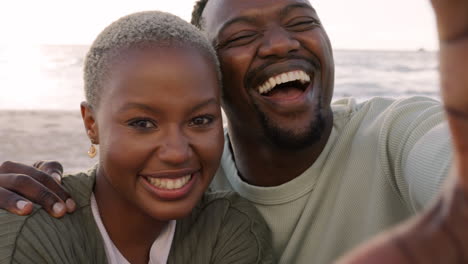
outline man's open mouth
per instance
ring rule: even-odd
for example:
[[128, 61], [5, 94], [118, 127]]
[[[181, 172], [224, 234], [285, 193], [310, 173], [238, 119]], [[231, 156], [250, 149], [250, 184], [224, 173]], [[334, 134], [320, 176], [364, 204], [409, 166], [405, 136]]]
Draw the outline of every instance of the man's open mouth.
[[282, 98], [292, 98], [297, 96], [303, 93], [309, 86], [313, 77], [301, 70], [296, 70], [288, 72], [279, 74], [271, 77], [262, 84], [257, 87], [256, 89], [259, 94], [263, 96], [275, 98], [275, 97]]

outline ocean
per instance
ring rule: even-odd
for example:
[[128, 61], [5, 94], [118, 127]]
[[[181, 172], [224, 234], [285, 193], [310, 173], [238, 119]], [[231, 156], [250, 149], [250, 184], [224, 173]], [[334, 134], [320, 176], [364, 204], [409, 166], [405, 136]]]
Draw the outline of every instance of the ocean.
[[[80, 102], [84, 99], [83, 91], [82, 70], [84, 58], [89, 46], [67, 45], [44, 45], [42, 46], [0, 46], [0, 87], [1, 91], [0, 104], [0, 109], [21, 110], [78, 110]], [[378, 96], [395, 98], [419, 95], [439, 99], [439, 83], [437, 53], [430, 51], [372, 51], [350, 50], [334, 50], [335, 64], [335, 85], [334, 100], [346, 97], [354, 97], [359, 101]]]

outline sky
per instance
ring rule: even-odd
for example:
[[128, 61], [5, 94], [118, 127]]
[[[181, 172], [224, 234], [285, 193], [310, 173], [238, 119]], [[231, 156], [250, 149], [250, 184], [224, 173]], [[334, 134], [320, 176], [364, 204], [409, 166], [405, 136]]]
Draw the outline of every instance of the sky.
[[[15, 45], [58, 44], [90, 44], [98, 33], [106, 26], [120, 17], [137, 11], [150, 10], [162, 10], [178, 15], [186, 20], [190, 19], [191, 11], [195, 1], [191, 0], [84, 0], [77, 1], [64, 0], [25, 0], [21, 1], [3, 1], [0, 5], [0, 44]], [[433, 14], [428, 0], [310, 0], [317, 11], [329, 35], [334, 49], [413, 50], [422, 49], [433, 50], [437, 49], [437, 41]]]

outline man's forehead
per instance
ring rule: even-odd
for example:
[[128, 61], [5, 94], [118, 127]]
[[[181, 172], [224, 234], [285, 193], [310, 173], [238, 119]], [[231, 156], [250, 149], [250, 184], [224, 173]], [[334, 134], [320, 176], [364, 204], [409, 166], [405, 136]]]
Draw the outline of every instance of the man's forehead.
[[309, 8], [315, 11], [308, 0], [209, 0], [202, 14], [201, 21], [201, 26], [211, 41], [214, 41], [224, 29], [229, 25], [231, 25], [237, 21], [246, 21], [251, 20], [260, 16], [266, 16], [266, 14], [276, 13], [278, 14], [286, 12], [285, 10], [291, 7], [300, 7]]
[[217, 24], [222, 23], [221, 20], [227, 20], [233, 17], [241, 15], [247, 15], [251, 11], [256, 11], [263, 10], [267, 7], [271, 7], [273, 6], [278, 9], [286, 8], [287, 6], [294, 5], [299, 5], [306, 6], [312, 8], [312, 6], [308, 0], [209, 0], [202, 15], [203, 20], [206, 22], [213, 23]]

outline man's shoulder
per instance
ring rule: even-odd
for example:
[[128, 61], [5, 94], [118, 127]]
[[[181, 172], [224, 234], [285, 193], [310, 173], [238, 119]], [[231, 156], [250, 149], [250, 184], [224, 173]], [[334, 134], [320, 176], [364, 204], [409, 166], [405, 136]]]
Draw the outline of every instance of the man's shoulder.
[[440, 101], [432, 98], [421, 96], [414, 96], [410, 97], [397, 98], [379, 97], [374, 97], [365, 101], [359, 102], [354, 98], [344, 98], [334, 101], [331, 105], [333, 111], [335, 116], [349, 115], [350, 114], [372, 108], [376, 110], [385, 110], [389, 108], [395, 108], [413, 106], [436, 107], [440, 107], [441, 105]]
[[412, 96], [414, 97], [398, 98], [375, 97], [362, 102], [357, 102], [357, 100], [353, 98], [346, 98], [335, 101], [332, 105], [335, 126], [348, 122], [352, 119], [367, 120], [367, 119], [384, 121], [385, 119], [394, 118], [404, 119], [407, 118], [411, 119], [422, 114], [439, 114], [443, 112], [442, 106], [440, 101], [430, 98], [422, 96]]

